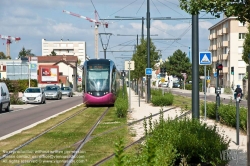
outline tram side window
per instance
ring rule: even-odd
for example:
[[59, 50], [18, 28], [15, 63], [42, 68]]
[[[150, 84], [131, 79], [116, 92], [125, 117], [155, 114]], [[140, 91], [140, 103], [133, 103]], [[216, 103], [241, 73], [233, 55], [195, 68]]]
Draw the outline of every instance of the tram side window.
[[85, 75], [87, 74], [83, 73], [86, 71], [83, 69], [82, 74], [82, 91], [85, 92]]

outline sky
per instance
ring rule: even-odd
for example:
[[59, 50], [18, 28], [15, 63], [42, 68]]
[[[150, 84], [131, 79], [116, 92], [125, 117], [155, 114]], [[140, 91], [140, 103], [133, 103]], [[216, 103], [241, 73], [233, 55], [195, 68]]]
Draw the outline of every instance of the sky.
[[[147, 0], [56, 0], [45, 0], [41, 1], [33, 0], [0, 0], [0, 35], [4, 35], [21, 38], [20, 42], [13, 42], [10, 46], [10, 50], [12, 59], [17, 58], [19, 51], [23, 48], [32, 50], [30, 51], [39, 57], [42, 53], [42, 39], [49, 41], [69, 40], [74, 41], [86, 41], [86, 46], [87, 55], [91, 58], [95, 58], [94, 27], [94, 23], [87, 20], [70, 15], [63, 12], [65, 10], [87, 17], [95, 19], [95, 9], [98, 13], [98, 19], [113, 19], [117, 16], [124, 17], [146, 18], [147, 6]], [[150, 34], [157, 49], [162, 55], [162, 60], [170, 56], [179, 48], [189, 56], [189, 48], [191, 45], [191, 15], [180, 9], [178, 0], [150, 0], [150, 18], [163, 17], [169, 17], [174, 18], [171, 20], [155, 20], [151, 19], [150, 24]], [[98, 48], [99, 58], [104, 58], [102, 43], [107, 45], [107, 59], [113, 59], [120, 69], [124, 69], [124, 61], [129, 59], [133, 55], [134, 46], [137, 42], [137, 34], [141, 39], [142, 27], [142, 20], [105, 20], [108, 24], [108, 29], [101, 25], [98, 29], [98, 33], [112, 33], [108, 42], [107, 35], [101, 35], [98, 41]], [[199, 16], [199, 25], [199, 51], [208, 51], [209, 43], [208, 36], [210, 27], [220, 21], [222, 17], [217, 19], [210, 15], [202, 12]], [[0, 52], [6, 53], [6, 40], [0, 39]], [[145, 19], [144, 24], [144, 37], [146, 38], [147, 31]], [[161, 39], [171, 38], [173, 39], [180, 38], [180, 40], [163, 40]], [[190, 19], [174, 20], [175, 18], [190, 18]]]

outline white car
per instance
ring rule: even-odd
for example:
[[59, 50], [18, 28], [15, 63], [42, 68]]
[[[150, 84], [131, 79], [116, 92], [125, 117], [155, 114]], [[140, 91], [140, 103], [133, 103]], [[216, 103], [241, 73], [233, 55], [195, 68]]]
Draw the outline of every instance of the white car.
[[27, 88], [24, 92], [23, 94], [22, 101], [25, 103], [38, 103], [43, 104], [41, 103], [45, 104], [46, 102], [45, 94], [43, 90], [44, 89], [42, 89], [38, 87], [29, 87], [31, 88]]

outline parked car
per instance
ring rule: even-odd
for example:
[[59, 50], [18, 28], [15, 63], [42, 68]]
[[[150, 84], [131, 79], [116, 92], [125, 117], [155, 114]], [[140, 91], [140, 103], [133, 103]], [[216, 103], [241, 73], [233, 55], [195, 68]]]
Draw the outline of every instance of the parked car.
[[174, 82], [173, 84], [173, 88], [180, 88], [180, 83], [178, 82]]
[[46, 102], [46, 100], [44, 92], [41, 88], [37, 87], [29, 87], [31, 88], [27, 88], [24, 92], [23, 94], [22, 101], [25, 103], [38, 103], [43, 104], [41, 103], [45, 104]]
[[62, 94], [63, 95], [67, 95], [69, 97], [73, 97], [73, 92], [71, 87], [63, 87], [61, 88]]
[[5, 83], [4, 82], [0, 82], [0, 113], [3, 109], [8, 112], [9, 110], [10, 112], [10, 96], [9, 91]]
[[161, 84], [161, 87], [165, 88], [168, 87], [168, 82], [165, 82]]
[[57, 85], [47, 85], [44, 90], [45, 95], [46, 99], [58, 99], [56, 100], [62, 99], [62, 95], [61, 88]]

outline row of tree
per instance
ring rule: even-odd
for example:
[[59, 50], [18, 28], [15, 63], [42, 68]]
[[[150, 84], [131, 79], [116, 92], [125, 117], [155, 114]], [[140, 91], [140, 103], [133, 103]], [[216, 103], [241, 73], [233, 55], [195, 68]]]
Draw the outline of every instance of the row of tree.
[[[37, 56], [35, 54], [31, 52], [31, 49], [25, 49], [25, 47], [23, 47], [20, 51], [18, 55], [18, 59], [22, 58], [20, 57], [31, 56]], [[10, 59], [12, 58], [7, 56], [3, 53], [5, 52], [0, 52], [0, 59]], [[56, 53], [53, 51], [55, 50], [53, 50], [50, 55], [51, 56], [56, 56]]]

